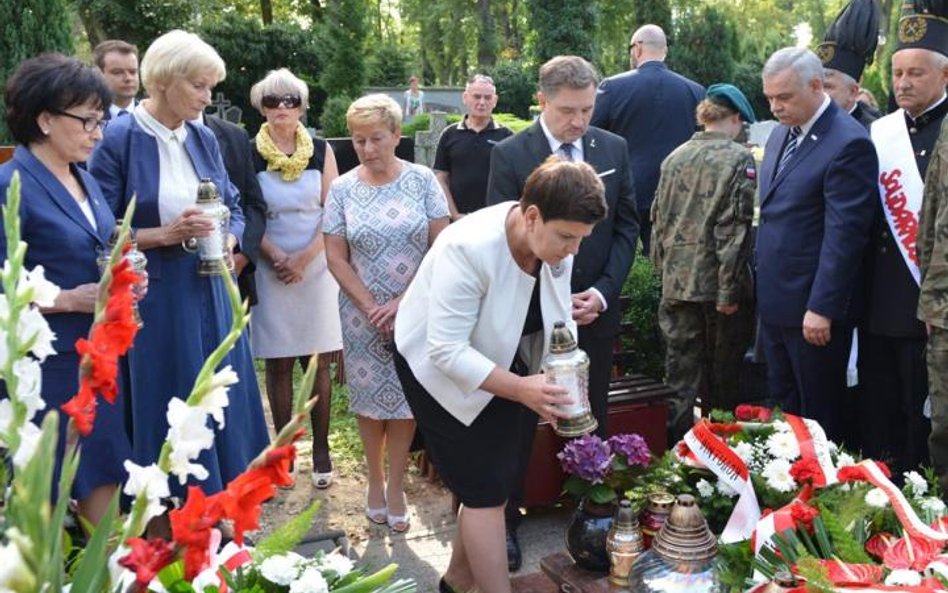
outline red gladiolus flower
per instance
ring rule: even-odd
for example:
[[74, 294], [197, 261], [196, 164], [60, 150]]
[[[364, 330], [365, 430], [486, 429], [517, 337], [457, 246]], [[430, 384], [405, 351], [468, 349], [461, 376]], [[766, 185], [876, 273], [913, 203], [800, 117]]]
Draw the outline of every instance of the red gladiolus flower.
[[120, 565], [136, 573], [136, 582], [141, 585], [147, 586], [163, 568], [171, 563], [174, 559], [174, 546], [159, 537], [150, 541], [140, 538], [129, 538], [125, 544], [131, 548], [130, 553], [118, 560]]
[[212, 527], [222, 518], [223, 513], [219, 500], [216, 496], [208, 498], [199, 487], [191, 486], [188, 490], [187, 500], [184, 506], [169, 513], [173, 539], [177, 544], [185, 549], [184, 561], [186, 577], [191, 580], [207, 566], [209, 559], [209, 547]]
[[941, 545], [926, 539], [914, 537], [906, 534], [893, 543], [883, 554], [883, 564], [890, 569], [909, 569], [921, 571], [941, 552]]
[[735, 410], [735, 417], [740, 421], [749, 422], [753, 421], [760, 422], [769, 422], [772, 417], [772, 410], [764, 407], [744, 404], [736, 407]]
[[895, 544], [898, 538], [891, 533], [881, 532], [874, 535], [867, 540], [865, 546], [865, 551], [872, 556], [881, 561], [885, 553], [891, 546]]
[[234, 541], [239, 545], [243, 544], [245, 532], [259, 529], [259, 519], [262, 509], [262, 504], [274, 496], [276, 491], [270, 477], [266, 471], [258, 468], [247, 471], [240, 475], [229, 483], [226, 490], [215, 496], [223, 511], [224, 516], [232, 521], [234, 532]]
[[797, 483], [801, 484], [808, 483], [812, 484], [815, 481], [823, 481], [823, 474], [822, 469], [816, 459], [811, 457], [802, 458], [793, 463], [790, 469], [790, 474]]
[[291, 465], [295, 459], [296, 453], [296, 449], [294, 445], [286, 445], [281, 447], [277, 447], [267, 452], [265, 462], [262, 469], [266, 472], [273, 484], [277, 486], [289, 486], [293, 485], [293, 478], [289, 471]]
[[96, 408], [97, 402], [94, 394], [89, 388], [88, 383], [80, 383], [80, 389], [76, 396], [75, 396], [61, 406], [62, 411], [73, 419], [79, 433], [84, 436], [88, 435], [92, 430], [96, 415]]

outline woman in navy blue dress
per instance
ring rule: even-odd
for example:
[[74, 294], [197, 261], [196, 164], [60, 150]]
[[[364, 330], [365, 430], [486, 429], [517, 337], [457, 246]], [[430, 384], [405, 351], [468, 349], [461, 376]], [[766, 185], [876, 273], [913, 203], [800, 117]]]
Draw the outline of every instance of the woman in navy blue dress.
[[[229, 235], [231, 248], [241, 240], [244, 222], [235, 191], [227, 176], [213, 132], [194, 121], [210, 103], [212, 88], [225, 77], [225, 65], [214, 49], [193, 34], [174, 30], [156, 39], [144, 54], [141, 66], [142, 79], [149, 96], [135, 108], [130, 116], [111, 121], [104, 137], [88, 164], [117, 218], [122, 216], [132, 195], [137, 194], [137, 207], [131, 224], [137, 229], [138, 244], [148, 258], [149, 292], [139, 306], [144, 324], [129, 355], [134, 459], [140, 466], [156, 462], [167, 433], [166, 411], [171, 398], [186, 398], [206, 357], [214, 350], [229, 331], [232, 319], [226, 290], [221, 277], [198, 275], [198, 255], [184, 250], [181, 243], [193, 237], [207, 236], [213, 222], [194, 207], [199, 179], [211, 178], [231, 212]], [[207, 479], [188, 479], [209, 494], [222, 490], [226, 483], [238, 475], [270, 441], [248, 343], [244, 334], [220, 366], [231, 365], [241, 381], [229, 389], [229, 406], [224, 409], [224, 427], [214, 424], [215, 442], [195, 460], [208, 471]], [[176, 478], [171, 480], [172, 495], [182, 495], [185, 490]]]
[[[15, 170], [21, 176], [21, 233], [28, 246], [25, 262], [27, 270], [42, 265], [47, 279], [62, 288], [52, 307], [40, 310], [56, 336], [53, 346], [57, 354], [47, 357], [41, 366], [41, 394], [47, 405], [33, 420], [38, 425], [45, 414], [60, 407], [78, 391], [79, 358], [75, 350], [76, 339], [87, 336], [92, 322], [98, 281], [97, 250], [105, 248], [116, 222], [94, 178], [75, 164], [86, 160], [102, 136], [102, 120], [112, 96], [99, 71], [59, 54], [48, 54], [24, 61], [8, 82], [5, 100], [7, 125], [18, 144], [12, 160], [0, 166], [0, 201], [6, 201], [6, 191]], [[100, 520], [117, 488], [125, 479], [123, 463], [131, 454], [124, 428], [124, 406], [121, 395], [114, 404], [99, 401], [94, 431], [80, 440], [80, 466], [71, 494], [79, 502], [79, 513], [94, 525]], [[61, 467], [68, 418], [61, 414], [54, 483]], [[0, 227], [0, 258], [6, 256], [6, 238]]]

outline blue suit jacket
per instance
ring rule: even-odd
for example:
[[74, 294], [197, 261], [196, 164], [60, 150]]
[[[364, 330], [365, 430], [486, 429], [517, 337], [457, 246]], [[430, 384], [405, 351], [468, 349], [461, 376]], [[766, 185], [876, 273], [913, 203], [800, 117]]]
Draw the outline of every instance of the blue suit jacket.
[[[0, 202], [6, 203], [6, 192], [14, 171], [20, 171], [21, 187], [21, 237], [28, 245], [25, 261], [27, 270], [42, 264], [47, 279], [64, 289], [71, 289], [82, 284], [98, 282], [100, 276], [96, 262], [98, 248], [105, 248], [115, 226], [115, 219], [96, 182], [89, 173], [73, 165], [72, 171], [82, 183], [91, 205], [97, 228], [93, 228], [78, 204], [61, 183], [26, 147], [18, 146], [12, 160], [0, 166]], [[75, 351], [75, 340], [87, 336], [93, 317], [86, 313], [54, 313], [45, 316], [56, 337], [53, 347], [58, 353]], [[0, 227], [0, 259], [5, 260], [7, 246], [5, 232]]]
[[[88, 169], [100, 184], [102, 192], [116, 217], [121, 218], [133, 194], [137, 194], [137, 203], [132, 225], [137, 228], [151, 228], [161, 226], [158, 203], [160, 169], [157, 140], [143, 130], [134, 117], [122, 117], [115, 120], [107, 127], [105, 136], [88, 161]], [[231, 210], [230, 231], [241, 241], [245, 220], [238, 204], [238, 192], [229, 179], [224, 166], [218, 143], [212, 131], [204, 126], [186, 122], [188, 132], [185, 147], [199, 178], [210, 178], [218, 188], [226, 205]], [[148, 274], [155, 279], [161, 278], [161, 258], [149, 257]]]
[[855, 322], [862, 309], [862, 263], [877, 200], [878, 159], [865, 128], [831, 101], [829, 107], [814, 124], [790, 161], [775, 178], [774, 173], [790, 129], [778, 124], [769, 137], [760, 174], [760, 215], [757, 239], [757, 292], [760, 317], [765, 322], [786, 327], [801, 327], [804, 313], [809, 310], [837, 321]]
[[650, 209], [658, 183], [661, 163], [672, 151], [691, 137], [696, 128], [695, 109], [705, 95], [705, 89], [700, 85], [668, 69], [664, 62], [650, 61], [633, 70], [603, 80], [598, 90], [591, 125], [613, 132], [625, 138], [628, 144], [629, 160], [634, 183], [638, 210]]

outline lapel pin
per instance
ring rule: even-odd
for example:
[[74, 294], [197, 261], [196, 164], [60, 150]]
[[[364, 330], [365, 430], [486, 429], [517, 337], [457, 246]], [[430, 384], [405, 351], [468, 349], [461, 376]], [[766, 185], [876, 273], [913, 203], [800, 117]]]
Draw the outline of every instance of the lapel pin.
[[810, 138], [814, 141], [817, 141], [818, 139], [818, 138], [815, 134], [811, 134]]
[[590, 148], [595, 148], [596, 146], [596, 142], [595, 138], [591, 138], [589, 144]]

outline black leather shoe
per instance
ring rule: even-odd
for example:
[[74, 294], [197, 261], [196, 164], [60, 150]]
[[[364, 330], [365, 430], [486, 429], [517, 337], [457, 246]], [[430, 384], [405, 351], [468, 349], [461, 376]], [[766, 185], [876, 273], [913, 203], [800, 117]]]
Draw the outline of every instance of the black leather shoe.
[[522, 553], [516, 533], [514, 530], [506, 530], [506, 545], [508, 561], [508, 569], [512, 572], [518, 571], [522, 565]]

